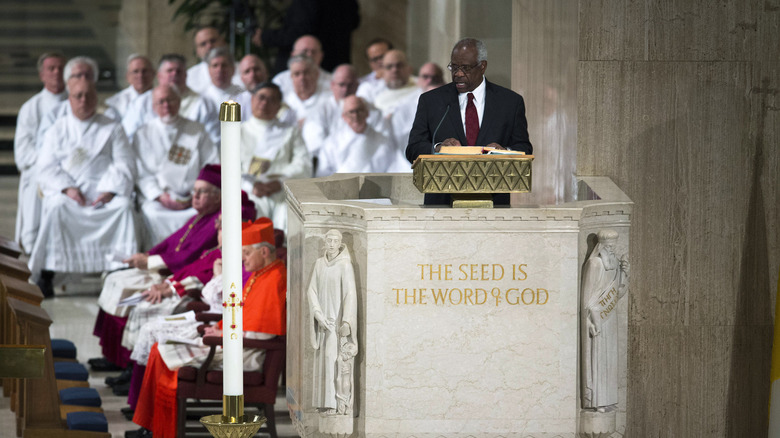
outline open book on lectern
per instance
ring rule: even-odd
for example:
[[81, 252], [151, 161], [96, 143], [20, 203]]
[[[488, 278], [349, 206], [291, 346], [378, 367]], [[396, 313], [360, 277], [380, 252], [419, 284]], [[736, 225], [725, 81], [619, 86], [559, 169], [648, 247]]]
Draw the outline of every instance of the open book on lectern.
[[473, 146], [441, 146], [440, 151], [435, 154], [438, 155], [525, 155], [525, 152], [502, 149], [497, 149], [493, 147]]

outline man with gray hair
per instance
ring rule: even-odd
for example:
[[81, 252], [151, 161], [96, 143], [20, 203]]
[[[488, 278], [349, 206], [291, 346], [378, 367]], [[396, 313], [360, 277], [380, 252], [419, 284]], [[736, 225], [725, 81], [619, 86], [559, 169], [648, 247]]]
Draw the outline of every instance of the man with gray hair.
[[127, 66], [126, 79], [129, 85], [127, 88], [106, 99], [106, 104], [115, 108], [121, 117], [124, 117], [131, 103], [144, 93], [152, 88], [155, 74], [154, 67], [147, 57], [137, 54], [131, 54], [127, 60]]
[[218, 47], [212, 49], [205, 58], [211, 82], [202, 92], [203, 97], [212, 102], [218, 109], [223, 102], [230, 100], [240, 103], [242, 120], [246, 120], [250, 116], [251, 94], [240, 86], [236, 85], [231, 82], [233, 76], [236, 71], [234, 57], [226, 47]]
[[[84, 56], [78, 56], [70, 59], [65, 65], [64, 70], [64, 78], [66, 82], [66, 90], [70, 87], [71, 82], [83, 79], [96, 84], [99, 72], [98, 64], [94, 59]], [[58, 104], [44, 116], [39, 126], [36, 141], [36, 146], [40, 150], [43, 137], [48, 129], [59, 119], [71, 113], [71, 106], [66, 100]], [[110, 106], [106, 105], [96, 107], [96, 112], [105, 116], [113, 120], [120, 120], [121, 118], [117, 110]]]
[[[220, 128], [218, 118], [218, 109], [213, 103], [187, 87], [186, 78], [187, 80], [186, 60], [181, 54], [164, 54], [158, 63], [157, 76], [158, 85], [175, 86], [181, 98], [179, 114], [184, 117], [202, 124], [214, 144], [219, 144], [220, 138]], [[130, 109], [122, 120], [122, 124], [127, 136], [131, 139], [137, 130], [143, 125], [153, 119], [156, 115], [153, 108], [152, 95], [151, 90], [143, 94], [132, 104]]]
[[[442, 146], [487, 146], [524, 152], [530, 154], [534, 151], [529, 140], [523, 97], [513, 91], [487, 81], [484, 75], [488, 64], [486, 47], [482, 41], [471, 38], [466, 38], [456, 43], [451, 53], [451, 61], [448, 68], [452, 76], [452, 82], [423, 94], [420, 96], [414, 121], [409, 137], [405, 155], [412, 164], [420, 154], [431, 154]], [[425, 204], [449, 204], [449, 196], [426, 194]], [[508, 194], [494, 195], [494, 203], [509, 204]]]
[[53, 272], [97, 273], [119, 268], [123, 265], [105, 256], [115, 253], [131, 254], [137, 251], [136, 226], [131, 195], [136, 174], [134, 156], [121, 127], [116, 121], [97, 113], [97, 94], [94, 82], [84, 78], [71, 78], [69, 85], [68, 114], [57, 120], [44, 136], [39, 163], [39, 184], [44, 197], [39, 234], [31, 253], [29, 267], [45, 296], [53, 295]]
[[292, 81], [292, 90], [286, 94], [282, 86], [281, 86], [284, 102], [295, 112], [298, 122], [302, 125], [309, 114], [319, 105], [328, 99], [331, 94], [329, 89], [322, 86], [319, 82], [320, 71], [314, 61], [309, 57], [305, 55], [297, 55], [291, 57], [288, 62], [289, 71]]
[[[315, 65], [318, 72], [317, 81], [320, 89], [327, 89], [331, 79], [331, 74], [324, 70], [320, 67], [324, 56], [321, 43], [319, 39], [311, 35], [303, 35], [296, 40], [290, 54], [290, 58], [298, 56], [305, 56], [311, 59]], [[292, 74], [290, 67], [290, 63], [288, 58], [287, 63], [288, 70], [281, 71], [273, 77], [272, 81], [279, 86], [283, 96], [287, 96], [291, 94], [294, 88]]]
[[40, 218], [40, 199], [38, 195], [35, 167], [38, 157], [38, 149], [36, 145], [37, 132], [42, 118], [58, 104], [66, 100], [67, 96], [63, 75], [63, 70], [66, 60], [63, 54], [56, 52], [49, 52], [41, 55], [37, 63], [39, 77], [43, 85], [43, 89], [23, 104], [18, 114], [14, 140], [14, 156], [17, 167], [21, 174], [19, 185], [15, 238], [25, 252], [29, 253], [35, 241]]

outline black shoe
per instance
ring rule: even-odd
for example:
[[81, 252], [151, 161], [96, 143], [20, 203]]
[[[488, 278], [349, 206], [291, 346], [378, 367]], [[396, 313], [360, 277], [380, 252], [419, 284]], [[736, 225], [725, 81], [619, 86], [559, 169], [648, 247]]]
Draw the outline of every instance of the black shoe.
[[124, 369], [120, 375], [116, 376], [110, 376], [105, 378], [106, 385], [113, 387], [120, 384], [129, 383], [131, 379], [132, 375], [132, 365]]
[[53, 284], [54, 272], [52, 271], [45, 270], [41, 272], [41, 278], [35, 283], [40, 289], [44, 297], [45, 298], [49, 298], [54, 297], [54, 291]]
[[128, 381], [127, 383], [115, 385], [112, 389], [115, 396], [128, 396], [129, 392], [130, 384]]
[[133, 420], [135, 410], [128, 406], [120, 409], [121, 412], [129, 422]]
[[105, 358], [95, 358], [88, 361], [90, 366], [93, 371], [119, 371], [123, 369], [109, 361]]
[[125, 438], [152, 438], [152, 432], [149, 430], [142, 427], [140, 429], [131, 431], [126, 431], [125, 434]]

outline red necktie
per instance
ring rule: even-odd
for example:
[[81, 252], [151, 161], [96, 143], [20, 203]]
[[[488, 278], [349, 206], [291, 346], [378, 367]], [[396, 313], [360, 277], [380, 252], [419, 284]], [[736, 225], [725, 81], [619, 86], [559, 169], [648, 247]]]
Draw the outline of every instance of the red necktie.
[[479, 129], [479, 120], [476, 107], [474, 103], [474, 97], [472, 93], [468, 93], [468, 101], [465, 114], [466, 140], [469, 146], [473, 146], [476, 145]]

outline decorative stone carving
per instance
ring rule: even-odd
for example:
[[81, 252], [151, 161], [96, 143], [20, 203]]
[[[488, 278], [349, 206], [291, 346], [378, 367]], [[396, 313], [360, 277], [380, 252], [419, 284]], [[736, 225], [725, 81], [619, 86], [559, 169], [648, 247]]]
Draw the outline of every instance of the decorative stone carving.
[[313, 395], [312, 406], [323, 416], [352, 416], [354, 397], [354, 361], [358, 351], [357, 328], [357, 296], [354, 272], [351, 257], [346, 245], [342, 244], [342, 234], [337, 230], [332, 229], [325, 234], [326, 248], [325, 254], [316, 260], [314, 268], [307, 293], [310, 313], [312, 320], [310, 335], [311, 345], [314, 349]]
[[625, 253], [619, 259], [615, 252], [618, 236], [616, 231], [604, 228], [597, 233], [598, 242], [584, 264], [581, 291], [581, 339], [582, 343], [581, 378], [581, 408], [604, 412], [615, 411], [618, 401], [618, 326], [617, 309], [618, 301], [627, 293], [630, 266]]

